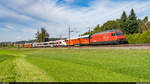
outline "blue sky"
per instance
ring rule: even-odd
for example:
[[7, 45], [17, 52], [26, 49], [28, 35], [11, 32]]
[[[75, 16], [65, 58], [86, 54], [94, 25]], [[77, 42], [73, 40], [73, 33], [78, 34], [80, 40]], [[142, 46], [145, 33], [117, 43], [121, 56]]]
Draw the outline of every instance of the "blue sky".
[[[76, 7], [88, 7], [90, 2], [92, 2], [92, 0], [58, 0], [57, 4], [59, 5], [60, 4], [66, 4], [71, 5], [69, 6], [73, 8]], [[66, 1], [71, 1], [69, 3]], [[93, 0], [93, 1], [94, 1], [95, 0]]]
[[33, 39], [35, 36], [36, 31], [40, 29], [41, 27], [45, 27], [52, 38], [53, 37], [58, 37], [63, 34], [63, 37], [67, 37], [68, 33], [68, 29], [69, 25], [72, 29], [72, 30], [79, 31], [81, 32], [75, 33], [75, 32], [70, 35], [73, 37], [75, 37], [87, 31], [88, 27], [92, 28], [98, 24], [102, 25], [102, 24], [108, 20], [114, 20], [120, 17], [123, 11], [126, 11], [128, 15], [129, 15], [131, 8], [134, 8], [138, 18], [144, 18], [145, 16], [149, 16], [150, 18], [150, 0], [0, 0], [0, 42], [5, 41], [11, 41], [28, 40]]

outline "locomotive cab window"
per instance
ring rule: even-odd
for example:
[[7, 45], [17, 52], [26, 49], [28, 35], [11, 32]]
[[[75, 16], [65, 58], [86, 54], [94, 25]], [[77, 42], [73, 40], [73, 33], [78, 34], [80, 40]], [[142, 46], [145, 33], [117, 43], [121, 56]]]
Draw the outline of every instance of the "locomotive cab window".
[[112, 36], [115, 36], [117, 34], [113, 33], [112, 32]]

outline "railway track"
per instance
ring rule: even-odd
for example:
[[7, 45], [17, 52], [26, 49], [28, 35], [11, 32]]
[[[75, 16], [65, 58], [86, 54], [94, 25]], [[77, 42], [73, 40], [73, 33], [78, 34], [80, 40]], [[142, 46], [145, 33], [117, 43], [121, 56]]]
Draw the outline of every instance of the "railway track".
[[121, 49], [128, 48], [126, 49], [133, 48], [144, 48], [148, 49], [146, 48], [150, 49], [150, 44], [118, 44], [116, 45], [96, 45], [92, 46], [94, 45], [82, 46], [75, 46], [61, 47], [36, 47], [39, 48], [45, 48], [50, 49], [48, 48], [54, 49], [52, 48], [59, 49], [63, 48], [61, 49], [66, 48], [84, 48], [82, 49], [91, 48], [107, 48], [105, 49], [109, 48], [107, 49], [111, 48], [114, 49], [112, 48], [116, 49], [120, 48], [118, 49], [123, 48]]
[[118, 44], [116, 45], [100, 45], [88, 46], [78, 46], [81, 47], [132, 47], [145, 46], [150, 46], [150, 44]]

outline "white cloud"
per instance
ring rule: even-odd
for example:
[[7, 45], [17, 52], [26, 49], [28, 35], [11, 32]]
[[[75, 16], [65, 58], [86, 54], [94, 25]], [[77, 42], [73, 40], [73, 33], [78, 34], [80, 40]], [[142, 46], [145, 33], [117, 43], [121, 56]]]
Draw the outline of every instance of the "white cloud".
[[[137, 15], [138, 16], [141, 18], [143, 18], [143, 16], [148, 16], [149, 13], [150, 15], [149, 8], [150, 10], [149, 4], [150, 6], [150, 1], [142, 2], [135, 1], [125, 2], [113, 2], [110, 0], [97, 0], [90, 3], [89, 2], [89, 7], [73, 8], [69, 8], [71, 7], [65, 4], [58, 5], [56, 4], [57, 0], [13, 0], [7, 0], [2, 2], [11, 2], [13, 3], [6, 5], [10, 8], [16, 10], [14, 11], [10, 10], [6, 8], [0, 6], [0, 15], [1, 13], [0, 17], [12, 17], [16, 19], [22, 20], [32, 24], [31, 27], [31, 29], [24, 27], [22, 32], [27, 32], [32, 33], [32, 34], [36, 32], [34, 31], [41, 27], [46, 27], [50, 34], [52, 34], [53, 37], [61, 34], [66, 35], [67, 35], [68, 28], [69, 26], [73, 28], [77, 27], [79, 32], [79, 30], [83, 31], [79, 33], [82, 33], [86, 31], [87, 31], [87, 27], [93, 27], [99, 24], [101, 25], [108, 20], [114, 20], [118, 18], [119, 18], [123, 11], [124, 9], [128, 15], [132, 7], [133, 8], [134, 8]], [[74, 2], [74, 0], [64, 0], [70, 3]], [[75, 33], [74, 33], [74, 35], [79, 35]]]
[[14, 29], [15, 29], [12, 25], [8, 24], [6, 24], [0, 23], [0, 25], [4, 25], [1, 27], [0, 26], [0, 30], [5, 31], [10, 31]]
[[0, 18], [11, 18], [23, 21], [32, 21], [33, 19], [27, 16], [20, 14], [17, 13], [6, 8], [2, 6], [0, 6], [0, 10], [1, 8], [0, 13]]
[[37, 30], [35, 29], [29, 28], [25, 28], [20, 30], [23, 31], [25, 33], [32, 33], [33, 34], [37, 32]]
[[15, 28], [10, 25], [6, 25], [7, 28], [11, 30], [12, 30], [14, 29]]

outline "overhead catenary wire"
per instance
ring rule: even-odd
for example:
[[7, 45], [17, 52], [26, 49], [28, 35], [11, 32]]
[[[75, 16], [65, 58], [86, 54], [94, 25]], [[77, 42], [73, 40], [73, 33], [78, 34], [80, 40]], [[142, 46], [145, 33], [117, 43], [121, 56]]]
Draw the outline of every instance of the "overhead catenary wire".
[[[110, 14], [103, 17], [104, 18], [109, 18], [115, 15], [116, 17], [119, 11], [119, 13], [122, 11], [126, 10], [128, 7], [128, 9], [133, 8], [129, 6], [132, 5], [136, 4], [135, 3], [131, 3], [133, 4], [130, 4], [125, 7], [121, 8], [121, 9], [114, 12]], [[138, 10], [140, 10], [146, 7], [150, 6], [150, 2], [149, 4], [147, 4], [137, 9]], [[123, 9], [125, 10], [122, 10]]]

